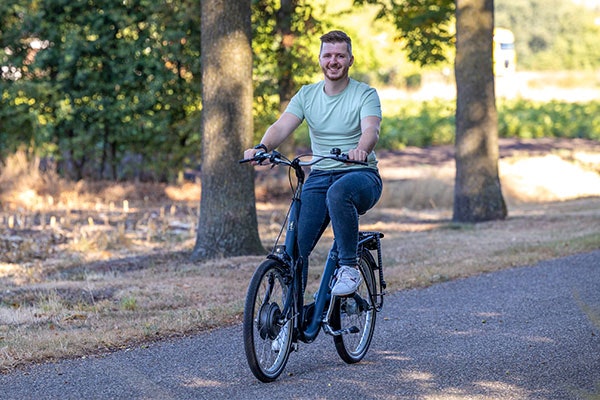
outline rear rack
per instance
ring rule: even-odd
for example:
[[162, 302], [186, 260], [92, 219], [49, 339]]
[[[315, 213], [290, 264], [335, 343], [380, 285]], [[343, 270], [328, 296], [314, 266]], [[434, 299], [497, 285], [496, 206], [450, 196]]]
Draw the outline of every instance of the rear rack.
[[380, 239], [384, 237], [383, 233], [375, 231], [359, 231], [359, 250], [361, 247], [370, 251], [377, 251], [377, 260], [375, 268], [378, 270], [378, 274], [374, 270], [375, 282], [375, 293], [373, 293], [373, 303], [377, 312], [381, 311], [383, 304], [383, 296], [387, 293], [386, 290], [387, 285], [384, 279], [382, 257], [381, 244]]

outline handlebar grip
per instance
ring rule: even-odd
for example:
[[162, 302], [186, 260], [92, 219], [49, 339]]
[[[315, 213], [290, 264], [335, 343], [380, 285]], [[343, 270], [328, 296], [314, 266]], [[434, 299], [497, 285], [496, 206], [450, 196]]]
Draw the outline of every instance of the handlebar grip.
[[238, 163], [241, 163], [239, 164], [255, 161], [259, 163], [263, 161], [268, 158], [269, 158], [269, 154], [267, 152], [261, 151], [257, 151], [259, 152], [256, 152], [253, 158], [239, 160]]
[[[345, 154], [338, 154], [336, 158], [339, 162], [340, 161], [347, 163], [362, 165], [366, 166], [367, 164], [368, 166], [368, 162], [364, 161], [352, 160], [349, 159], [347, 154], [343, 153]], [[331, 153], [333, 154], [334, 152], [334, 150], [339, 150], [337, 149], [332, 149]]]

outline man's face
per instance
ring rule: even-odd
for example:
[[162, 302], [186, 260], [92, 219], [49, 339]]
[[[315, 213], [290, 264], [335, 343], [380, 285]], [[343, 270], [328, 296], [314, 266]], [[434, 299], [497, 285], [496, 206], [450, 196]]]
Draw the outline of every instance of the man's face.
[[332, 81], [335, 81], [347, 78], [349, 69], [353, 62], [354, 58], [348, 52], [348, 45], [344, 42], [338, 42], [336, 43], [323, 43], [322, 46], [319, 61], [321, 68], [326, 78]]

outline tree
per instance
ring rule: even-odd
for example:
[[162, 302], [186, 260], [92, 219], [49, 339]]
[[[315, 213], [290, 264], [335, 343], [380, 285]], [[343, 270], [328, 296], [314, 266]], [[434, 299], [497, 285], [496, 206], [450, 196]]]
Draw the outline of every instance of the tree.
[[5, 0], [0, 6], [0, 64], [2, 71], [0, 78], [0, 123], [4, 127], [0, 144], [12, 150], [22, 145], [29, 146], [36, 155], [55, 159], [62, 174], [79, 180], [83, 177], [122, 179], [140, 177], [143, 168], [144, 176], [153, 176], [163, 180], [171, 179], [191, 161], [186, 158], [190, 148], [199, 142], [199, 130], [191, 128], [200, 112], [199, 33], [199, 12], [190, 12], [196, 4], [191, 0], [179, 0], [165, 4], [144, 0], [105, 0], [83, 1], [45, 0]]
[[252, 84], [251, 13], [250, 1], [228, 0], [201, 0], [201, 57], [203, 109], [202, 114], [202, 187], [199, 222], [196, 241], [191, 260], [198, 261], [211, 258], [241, 255], [258, 254], [264, 251], [258, 236], [255, 203], [253, 169], [247, 165], [240, 166], [237, 162], [246, 148], [250, 147], [253, 134], [252, 107], [253, 93]]
[[456, 50], [455, 71], [457, 90], [456, 132], [455, 151], [456, 169], [453, 220], [461, 222], [477, 222], [489, 220], [502, 219], [507, 216], [507, 208], [502, 194], [498, 171], [498, 120], [495, 99], [492, 53], [493, 46], [494, 10], [493, 0], [457, 0], [456, 21]]
[[501, 190], [498, 172], [498, 134], [492, 61], [492, 44], [494, 20], [494, 0], [441, 0], [408, 0], [388, 2], [384, 0], [355, 0], [355, 4], [378, 4], [381, 8], [379, 17], [391, 18], [400, 34], [398, 39], [403, 41], [409, 52], [409, 59], [424, 65], [434, 63], [445, 59], [443, 48], [453, 41], [448, 25], [454, 12], [456, 19], [456, 51], [455, 72], [457, 88], [456, 135], [455, 148], [456, 171], [453, 220], [460, 222], [475, 222], [505, 218], [507, 214], [506, 206]]

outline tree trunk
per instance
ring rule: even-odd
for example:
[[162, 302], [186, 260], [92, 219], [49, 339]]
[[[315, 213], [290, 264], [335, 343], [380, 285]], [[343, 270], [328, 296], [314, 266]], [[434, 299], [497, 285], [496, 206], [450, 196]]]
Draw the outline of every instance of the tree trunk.
[[265, 253], [258, 236], [254, 189], [254, 172], [250, 166], [238, 164], [244, 149], [250, 147], [253, 135], [252, 98], [251, 2], [236, 0], [202, 0], [201, 5], [201, 54], [202, 76], [202, 191], [199, 220], [196, 242], [192, 255], [194, 261], [223, 257]]
[[498, 171], [498, 157], [499, 159], [497, 118], [492, 60], [493, 17], [494, 7], [494, 0], [456, 0], [456, 52], [455, 71], [457, 90], [456, 135], [455, 151], [456, 167], [453, 220], [460, 222], [476, 222], [499, 219], [504, 219], [507, 215], [506, 205], [502, 194]]

